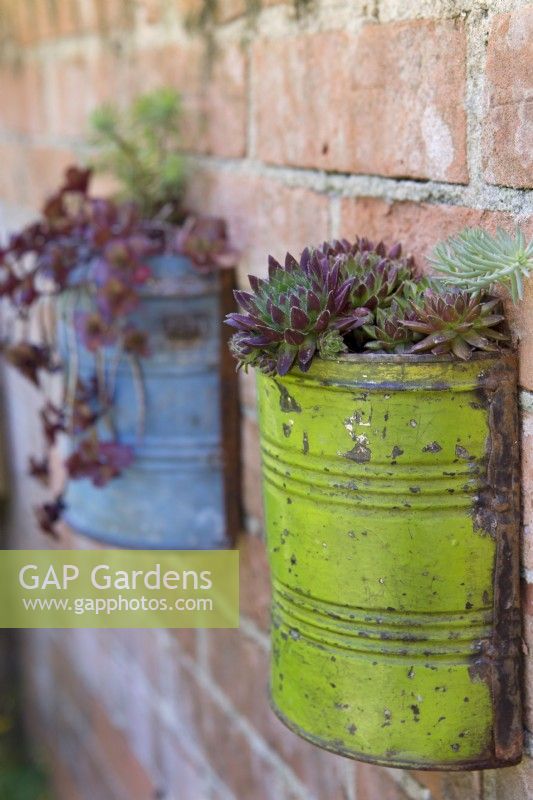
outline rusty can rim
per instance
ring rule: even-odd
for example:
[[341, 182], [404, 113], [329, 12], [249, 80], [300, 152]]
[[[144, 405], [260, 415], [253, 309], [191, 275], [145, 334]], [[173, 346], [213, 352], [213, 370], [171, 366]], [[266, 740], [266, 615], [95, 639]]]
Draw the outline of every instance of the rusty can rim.
[[302, 372], [295, 367], [284, 377], [274, 376], [273, 380], [279, 384], [294, 387], [305, 384], [313, 383], [332, 390], [371, 389], [387, 389], [393, 391], [414, 390], [469, 391], [506, 380], [517, 384], [518, 360], [516, 351], [510, 349], [491, 353], [480, 352], [472, 354], [471, 360], [464, 361], [450, 355], [386, 354], [374, 353], [370, 354], [346, 353], [331, 359], [315, 358], [307, 372]]
[[493, 352], [478, 351], [471, 354], [470, 359], [463, 361], [450, 354], [435, 355], [431, 354], [405, 353], [396, 354], [382, 353], [344, 353], [330, 359], [326, 359], [316, 356], [316, 361], [323, 364], [332, 363], [358, 364], [373, 363], [398, 364], [425, 364], [454, 363], [460, 365], [466, 365], [473, 362], [488, 361], [492, 363], [501, 361], [516, 360], [518, 352], [514, 349], [508, 348]]

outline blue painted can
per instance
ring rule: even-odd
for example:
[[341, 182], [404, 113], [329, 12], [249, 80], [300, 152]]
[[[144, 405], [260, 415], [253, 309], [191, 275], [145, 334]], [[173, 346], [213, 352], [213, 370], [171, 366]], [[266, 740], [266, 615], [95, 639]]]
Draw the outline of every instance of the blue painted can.
[[[152, 259], [153, 277], [132, 320], [149, 333], [151, 356], [141, 360], [145, 406], [143, 432], [139, 432], [140, 414], [139, 382], [135, 381], [129, 358], [122, 358], [116, 373], [113, 416], [118, 440], [135, 448], [135, 461], [122, 475], [101, 488], [96, 487], [87, 479], [69, 481], [65, 497], [67, 508], [64, 519], [78, 532], [106, 543], [129, 548], [164, 549], [214, 549], [228, 546], [235, 532], [237, 500], [233, 487], [239, 483], [230, 473], [236, 469], [235, 458], [223, 452], [228, 398], [222, 398], [224, 380], [233, 384], [232, 407], [236, 409], [237, 395], [235, 383], [224, 368], [226, 350], [221, 320], [224, 310], [224, 283], [228, 284], [228, 275], [199, 276], [187, 258], [165, 255]], [[80, 345], [79, 367], [81, 378], [94, 372], [94, 357]], [[106, 356], [106, 370], [114, 359], [109, 347]], [[65, 335], [60, 323], [60, 348]]]

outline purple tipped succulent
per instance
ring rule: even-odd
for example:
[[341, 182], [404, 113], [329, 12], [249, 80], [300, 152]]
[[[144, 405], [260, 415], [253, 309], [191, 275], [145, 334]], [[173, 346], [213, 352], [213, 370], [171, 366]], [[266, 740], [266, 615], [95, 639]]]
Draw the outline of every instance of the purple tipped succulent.
[[500, 328], [505, 318], [501, 312], [501, 300], [465, 290], [449, 287], [438, 293], [433, 289], [427, 289], [419, 301], [411, 301], [411, 316], [402, 323], [408, 329], [425, 337], [410, 348], [412, 353], [452, 354], [461, 360], [468, 360], [474, 350], [497, 351], [499, 342], [505, 343], [510, 337]]
[[283, 266], [270, 256], [268, 278], [264, 280], [250, 275], [251, 292], [237, 291], [234, 296], [244, 312], [229, 314], [225, 321], [239, 332], [232, 338], [231, 349], [242, 367], [255, 366], [271, 374], [274, 370], [280, 375], [286, 375], [296, 362], [301, 371], [307, 371], [315, 354], [329, 355], [344, 350], [342, 335], [372, 320], [368, 309], [350, 307], [349, 299], [355, 279], [343, 277], [340, 265], [332, 262], [322, 251], [305, 249], [299, 261], [288, 253]]
[[413, 257], [402, 257], [402, 244], [396, 243], [388, 251], [382, 241], [376, 245], [366, 239], [357, 239], [354, 245], [336, 256], [337, 262], [341, 264], [342, 274], [346, 277], [354, 277], [355, 281], [350, 296], [350, 301], [354, 307], [364, 306], [374, 311], [378, 308], [389, 307], [396, 296], [400, 294], [406, 282], [416, 280]]
[[421, 334], [411, 330], [403, 324], [406, 320], [415, 319], [415, 314], [404, 307], [394, 300], [389, 308], [377, 308], [375, 316], [375, 324], [364, 326], [364, 332], [370, 340], [365, 343], [365, 350], [386, 353], [403, 353], [408, 352], [414, 343], [421, 338]]

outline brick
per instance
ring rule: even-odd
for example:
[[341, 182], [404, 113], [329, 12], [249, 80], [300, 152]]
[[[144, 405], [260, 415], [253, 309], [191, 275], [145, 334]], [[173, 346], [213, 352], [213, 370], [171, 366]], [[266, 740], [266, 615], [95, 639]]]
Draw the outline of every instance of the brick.
[[52, 764], [49, 765], [51, 773], [51, 780], [56, 800], [83, 800], [82, 795], [78, 789], [69, 768], [65, 765], [57, 758], [54, 758], [52, 753]]
[[[39, 42], [55, 38], [72, 35], [81, 32], [83, 26], [84, 16], [88, 4], [82, 0], [70, 0], [66, 2], [46, 0], [22, 0], [16, 4], [17, 8], [15, 14], [11, 9], [12, 19], [12, 24], [15, 28], [15, 36], [19, 43], [26, 46], [31, 46]], [[98, 5], [99, 1], [93, 4]]]
[[[181, 800], [197, 800], [212, 796], [208, 787], [209, 783], [209, 766], [206, 760], [197, 762], [191, 759], [190, 755], [184, 748], [179, 738], [167, 727], [160, 724], [158, 730], [161, 746], [159, 773], [161, 777], [158, 783], [163, 798], [175, 798]], [[178, 708], [175, 713], [180, 713]]]
[[143, 800], [154, 796], [154, 785], [152, 780], [136, 757], [126, 736], [110, 724], [109, 717], [96, 701], [92, 732], [95, 740], [98, 744], [97, 752], [101, 761], [107, 762], [107, 768], [121, 784], [129, 800]]
[[250, 369], [247, 373], [242, 370], [239, 371], [239, 381], [240, 401], [242, 405], [250, 415], [254, 416], [256, 412], [256, 405], [257, 399], [256, 386], [255, 371]]
[[[300, 780], [306, 785], [313, 796], [330, 800], [346, 800], [346, 763], [333, 755], [320, 750], [296, 736], [281, 723], [269, 707], [268, 696], [269, 653], [257, 642], [242, 631], [209, 631], [208, 644], [209, 665], [212, 676], [240, 713], [246, 716], [265, 741], [291, 768]], [[239, 671], [235, 670], [235, 663], [239, 663]]]
[[163, 14], [163, 4], [164, 0], [141, 0], [137, 4], [137, 19], [140, 24], [150, 25], [154, 25], [160, 22]]
[[225, 45], [215, 60], [209, 84], [203, 93], [202, 111], [207, 127], [207, 152], [226, 156], [241, 157], [246, 154], [247, 115], [247, 91], [246, 58], [242, 47], [238, 45], [229, 46]]
[[523, 636], [525, 648], [524, 667], [524, 715], [526, 728], [533, 733], [533, 584], [522, 582], [522, 605], [524, 617], [523, 626]]
[[528, 5], [511, 13], [497, 15], [491, 28], [488, 45], [486, 73], [486, 113], [484, 117], [484, 144], [485, 176], [488, 182], [506, 186], [526, 188], [533, 186], [533, 97], [531, 93], [531, 75], [533, 71], [533, 5]]
[[[389, 242], [400, 241], [414, 254], [420, 267], [427, 268], [426, 256], [430, 255], [435, 243], [456, 233], [466, 226], [482, 226], [493, 233], [499, 225], [512, 232], [516, 221], [512, 214], [437, 204], [402, 202], [390, 202], [379, 199], [362, 197], [341, 200], [340, 225], [339, 235], [352, 238], [357, 234], [377, 239], [382, 238]], [[512, 329], [520, 341], [520, 384], [527, 388], [533, 388], [533, 327], [531, 323], [533, 308], [533, 280], [530, 279], [525, 288], [525, 300], [515, 307], [511, 302], [506, 302], [506, 311]], [[533, 217], [520, 221], [526, 236], [533, 236]]]
[[533, 795], [533, 761], [526, 757], [520, 766], [511, 768], [503, 769], [485, 773], [484, 782], [485, 786], [484, 793], [485, 800], [529, 800]]
[[64, 58], [56, 57], [49, 66], [47, 74], [49, 99], [47, 131], [53, 136], [84, 137], [89, 131], [89, 116], [96, 107], [106, 102], [115, 102], [117, 97], [122, 95], [127, 84], [130, 66], [127, 60], [108, 48], [102, 47], [92, 52], [80, 51], [75, 55]]
[[146, 91], [162, 85], [172, 85], [182, 93], [184, 113], [183, 130], [183, 146], [192, 152], [212, 154], [229, 157], [240, 157], [245, 154], [247, 117], [246, 106], [247, 85], [245, 52], [240, 45], [228, 45], [218, 51], [210, 74], [207, 69], [204, 42], [193, 40], [186, 45], [181, 43], [142, 51], [138, 54], [133, 90]]
[[80, 6], [78, 0], [70, 0], [70, 2], [55, 2], [50, 3], [49, 0], [39, 0], [39, 3], [44, 6], [41, 13], [46, 17], [46, 34], [49, 36], [68, 36], [81, 32], [82, 26], [82, 20]]
[[421, 771], [412, 771], [411, 774], [422, 786], [430, 790], [431, 794], [431, 800], [480, 800], [481, 796], [481, 782], [479, 773], [463, 773], [455, 774]]
[[201, 739], [202, 751], [209, 754], [210, 767], [234, 794], [238, 798], [252, 798], [256, 800], [272, 800], [272, 798], [285, 797], [289, 794], [285, 777], [274, 768], [272, 762], [254, 749], [249, 738], [233, 713], [222, 709], [189, 672], [186, 693], [190, 700], [197, 716], [197, 724]]
[[243, 502], [245, 514], [257, 520], [263, 520], [263, 508], [261, 478], [261, 464], [259, 444], [259, 433], [257, 423], [252, 419], [246, 416], [241, 421], [242, 462], [244, 466], [243, 473]]
[[329, 202], [326, 196], [305, 188], [287, 186], [277, 180], [234, 171], [205, 170], [196, 174], [194, 181], [189, 188], [189, 206], [207, 213], [224, 216], [227, 220], [229, 233], [232, 243], [241, 253], [239, 272], [241, 284], [247, 285], [246, 272], [262, 275], [267, 275], [267, 258], [269, 253], [280, 259], [284, 257], [287, 250], [299, 254], [304, 247], [313, 243], [319, 243], [329, 236]]
[[175, 0], [177, 13], [184, 25], [187, 26], [189, 23], [193, 23], [201, 12], [204, 4], [204, 0]]
[[[533, 390], [533, 279], [531, 276], [526, 283], [524, 289], [524, 298], [517, 306], [513, 306], [509, 303], [507, 307], [507, 313], [511, 316], [513, 328], [516, 334], [520, 339], [520, 382], [521, 386], [529, 390]], [[530, 236], [533, 228], [533, 219], [526, 228]]]
[[0, 162], [2, 166], [0, 173], [0, 196], [4, 202], [21, 206], [26, 204], [27, 200], [26, 190], [28, 179], [28, 167], [25, 156], [26, 154], [23, 144], [5, 143], [0, 142]]
[[60, 184], [65, 170], [68, 166], [79, 161], [71, 150], [46, 147], [33, 147], [26, 152], [28, 179], [27, 195], [25, 199], [25, 204], [34, 209], [40, 208], [44, 199], [56, 190]]
[[[267, 697], [270, 653], [263, 646], [240, 629], [210, 630], [207, 637], [209, 666], [210, 673], [238, 711], [245, 715], [261, 730], [261, 717], [265, 714], [270, 714]], [[239, 663], [239, 671], [235, 670], [235, 663]]]
[[265, 545], [262, 539], [256, 535], [241, 535], [238, 544], [240, 555], [240, 593], [241, 613], [252, 621], [263, 631], [268, 631], [270, 626], [270, 603], [271, 595], [268, 564]]
[[[455, 234], [465, 227], [482, 226], [493, 233], [499, 225], [512, 232], [516, 220], [510, 213], [472, 209], [467, 207], [424, 203], [386, 201], [381, 199], [365, 197], [343, 199], [341, 203], [340, 224], [340, 235], [353, 238], [357, 234], [391, 242], [402, 241], [407, 249], [415, 255], [421, 268], [425, 265], [425, 256], [429, 255], [437, 242]], [[533, 233], [533, 219], [526, 219], [522, 224], [524, 231]]]
[[409, 800], [408, 796], [396, 783], [390, 775], [378, 767], [371, 766], [364, 764], [358, 764], [356, 770], [356, 784], [357, 800], [395, 800]]
[[172, 629], [168, 632], [176, 641], [180, 650], [181, 651], [191, 656], [194, 656], [196, 651], [196, 629]]
[[81, 0], [80, 14], [84, 31], [98, 31], [102, 34], [115, 34], [132, 29], [135, 23], [135, 9], [136, 3], [131, 0], [89, 0]]
[[35, 134], [41, 133], [45, 126], [44, 89], [44, 77], [43, 72], [34, 62], [19, 61], [10, 63], [6, 61], [0, 68], [0, 96], [2, 100], [2, 106], [0, 110], [0, 130], [10, 133]]
[[357, 34], [331, 32], [257, 41], [254, 46], [252, 58], [254, 111], [256, 130], [256, 155], [267, 162], [336, 171], [431, 179], [467, 183], [465, 95], [465, 36], [462, 24], [451, 21], [418, 21], [366, 26]]
[[235, 19], [247, 13], [247, 0], [222, 0], [218, 3], [217, 12], [217, 22], [224, 23]]
[[[154, 784], [135, 756], [129, 742], [123, 732], [118, 730], [110, 721], [107, 713], [97, 698], [88, 692], [62, 651], [57, 649], [54, 654], [54, 672], [62, 677], [56, 688], [57, 694], [57, 712], [56, 731], [60, 740], [59, 747], [65, 750], [67, 756], [76, 741], [83, 743], [83, 756], [71, 761], [76, 764], [76, 770], [90, 767], [90, 760], [94, 760], [95, 771], [111, 784], [120, 785], [123, 794], [130, 800], [144, 800], [154, 796]], [[99, 795], [95, 785], [96, 779], [94, 773], [89, 782], [93, 796], [108, 796], [104, 793]], [[84, 784], [77, 779], [77, 786]], [[134, 696], [133, 689], [131, 695], [133, 700]]]
[[[220, 0], [217, 10], [217, 22], [222, 24], [231, 21], [247, 14], [253, 19], [254, 11], [250, 9], [250, 0]], [[262, 9], [285, 3], [288, 0], [260, 0], [260, 8]]]
[[42, 28], [43, 22], [40, 12], [42, 7], [32, 7], [31, 3], [23, 2], [14, 3], [8, 11], [11, 15], [11, 23], [13, 27], [14, 37], [19, 45], [29, 46], [34, 44], [42, 38], [45, 32]]

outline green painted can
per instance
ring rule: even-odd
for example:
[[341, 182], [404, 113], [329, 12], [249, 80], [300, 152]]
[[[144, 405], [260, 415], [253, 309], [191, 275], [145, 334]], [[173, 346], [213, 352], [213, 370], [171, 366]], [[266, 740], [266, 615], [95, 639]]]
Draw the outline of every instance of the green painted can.
[[283, 379], [258, 376], [258, 389], [266, 527], [273, 586], [271, 699], [275, 711], [292, 730], [319, 746], [345, 756], [395, 767], [454, 770], [502, 767], [517, 763], [521, 757], [519, 566], [519, 455], [515, 357], [479, 355], [466, 362], [431, 356], [347, 355], [331, 361], [315, 360], [306, 375], [295, 370]]

